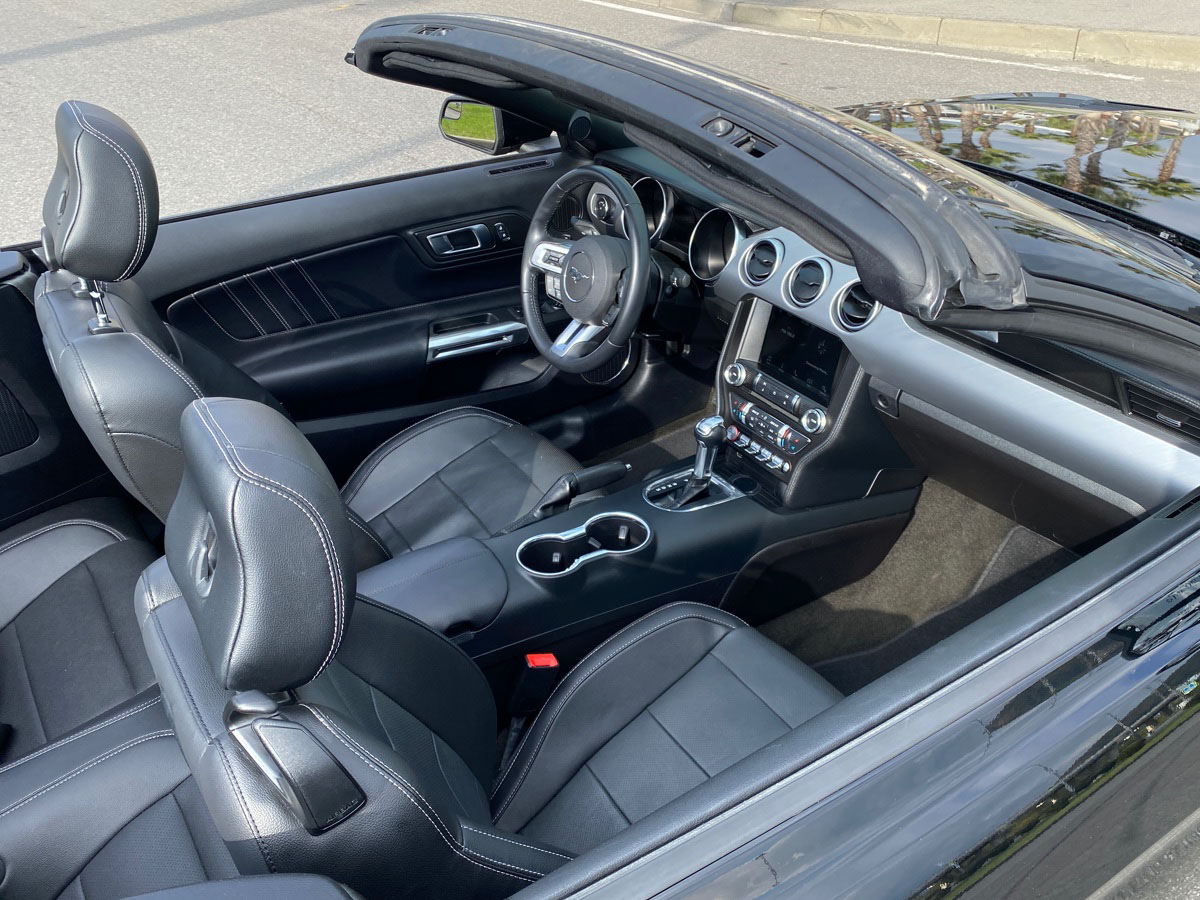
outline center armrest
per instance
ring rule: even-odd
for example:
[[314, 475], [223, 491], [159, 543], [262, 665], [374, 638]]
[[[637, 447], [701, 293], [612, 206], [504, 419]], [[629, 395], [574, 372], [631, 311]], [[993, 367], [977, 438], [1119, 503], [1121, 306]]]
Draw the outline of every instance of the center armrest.
[[381, 606], [407, 614], [444, 633], [463, 629], [478, 630], [492, 622], [504, 604], [509, 587], [504, 567], [484, 544], [474, 538], [458, 537], [407, 552], [358, 574], [358, 594]]

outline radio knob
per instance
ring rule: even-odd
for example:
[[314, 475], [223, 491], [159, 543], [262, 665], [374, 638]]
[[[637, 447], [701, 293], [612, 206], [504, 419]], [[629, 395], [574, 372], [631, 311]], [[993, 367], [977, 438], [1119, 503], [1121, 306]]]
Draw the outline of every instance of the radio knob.
[[825, 429], [827, 422], [827, 418], [825, 412], [818, 408], [810, 408], [802, 416], [800, 422], [802, 428], [809, 434], [817, 434], [821, 432]]
[[734, 363], [727, 366], [724, 371], [723, 376], [726, 383], [732, 386], [739, 386], [745, 383], [748, 377], [748, 373], [745, 367], [740, 363]]

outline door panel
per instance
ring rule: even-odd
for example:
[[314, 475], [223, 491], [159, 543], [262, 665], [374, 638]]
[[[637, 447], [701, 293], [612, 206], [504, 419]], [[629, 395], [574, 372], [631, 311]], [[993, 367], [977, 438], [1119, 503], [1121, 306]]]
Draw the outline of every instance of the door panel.
[[[488, 406], [525, 421], [550, 415], [619, 387], [623, 377], [598, 386], [551, 369], [529, 343], [520, 308], [519, 278], [521, 250], [533, 210], [554, 180], [579, 162], [557, 152], [468, 165], [163, 223], [152, 255], [135, 279], [169, 322], [235, 364], [277, 396], [314, 442], [337, 474], [343, 474], [378, 442], [423, 415], [464, 403]], [[566, 317], [557, 307], [543, 307], [554, 331]]]

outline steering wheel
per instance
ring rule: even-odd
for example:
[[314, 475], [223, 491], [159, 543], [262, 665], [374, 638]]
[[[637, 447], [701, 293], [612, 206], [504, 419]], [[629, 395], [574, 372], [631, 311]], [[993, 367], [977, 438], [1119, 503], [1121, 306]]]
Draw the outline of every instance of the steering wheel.
[[[553, 365], [566, 372], [584, 373], [595, 369], [622, 351], [632, 336], [644, 306], [650, 266], [649, 238], [642, 206], [629, 183], [616, 172], [603, 166], [586, 165], [564, 174], [551, 186], [535, 210], [524, 246], [521, 273], [521, 295], [523, 311], [530, 338], [540, 353]], [[606, 235], [590, 235], [571, 242], [550, 233], [549, 222], [569, 192], [590, 182], [602, 184], [617, 198], [616, 219], [627, 239]], [[547, 295], [561, 302], [571, 321], [556, 338], [549, 335], [542, 314], [538, 281], [544, 276]]]

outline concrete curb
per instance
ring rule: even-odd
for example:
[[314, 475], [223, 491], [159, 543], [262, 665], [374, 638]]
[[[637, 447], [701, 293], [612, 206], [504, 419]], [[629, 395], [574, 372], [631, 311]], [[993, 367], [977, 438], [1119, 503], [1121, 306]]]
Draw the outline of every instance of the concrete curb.
[[710, 21], [724, 21], [792, 33], [813, 33], [898, 40], [936, 46], [995, 51], [1047, 59], [1113, 63], [1119, 65], [1191, 71], [1200, 71], [1200, 36], [1151, 32], [1081, 28], [1057, 25], [790, 6], [744, 0], [614, 0], [633, 8], [659, 8]]

